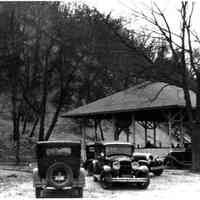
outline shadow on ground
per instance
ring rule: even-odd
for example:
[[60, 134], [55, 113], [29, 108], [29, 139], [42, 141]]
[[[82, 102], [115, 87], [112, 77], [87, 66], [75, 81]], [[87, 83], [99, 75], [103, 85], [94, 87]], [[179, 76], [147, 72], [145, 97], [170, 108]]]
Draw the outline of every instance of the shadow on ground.
[[78, 194], [71, 190], [44, 190], [42, 196], [44, 198], [77, 198], [79, 197]]

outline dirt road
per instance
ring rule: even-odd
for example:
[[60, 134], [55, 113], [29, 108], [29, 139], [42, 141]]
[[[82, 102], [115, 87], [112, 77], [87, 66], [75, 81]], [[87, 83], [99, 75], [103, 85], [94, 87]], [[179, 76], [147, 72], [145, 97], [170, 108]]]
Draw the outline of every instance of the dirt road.
[[[130, 199], [139, 200], [143, 199], [154, 200], [185, 199], [190, 200], [193, 196], [196, 200], [200, 195], [200, 174], [195, 174], [188, 171], [178, 170], [167, 170], [159, 177], [152, 177], [150, 187], [146, 190], [139, 190], [136, 188], [119, 187], [118, 185], [111, 190], [104, 190], [100, 187], [98, 183], [93, 182], [92, 177], [87, 177], [86, 184], [84, 191], [84, 198], [96, 198], [123, 199], [125, 200]], [[32, 184], [32, 176], [30, 173], [13, 171], [0, 170], [0, 199], [16, 199], [20, 198], [23, 199], [27, 199], [34, 198], [34, 192]]]

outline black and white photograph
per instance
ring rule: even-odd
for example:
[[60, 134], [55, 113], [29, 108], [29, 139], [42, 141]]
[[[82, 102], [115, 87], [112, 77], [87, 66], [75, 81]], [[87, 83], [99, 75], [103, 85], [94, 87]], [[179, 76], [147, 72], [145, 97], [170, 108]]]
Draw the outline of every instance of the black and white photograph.
[[62, 198], [71, 199], [99, 199], [170, 200], [175, 199], [188, 200], [197, 199], [200, 195], [200, 1], [180, 0], [63, 0], [61, 1], [0, 1], [0, 198], [5, 200], [14, 199]]

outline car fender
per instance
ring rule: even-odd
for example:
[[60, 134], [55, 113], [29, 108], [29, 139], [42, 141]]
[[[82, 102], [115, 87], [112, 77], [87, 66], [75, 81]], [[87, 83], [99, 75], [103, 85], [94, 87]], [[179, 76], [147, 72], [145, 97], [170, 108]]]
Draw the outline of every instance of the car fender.
[[41, 180], [39, 176], [38, 168], [34, 168], [33, 171], [33, 186], [36, 187], [39, 185], [41, 185]]
[[139, 167], [138, 170], [143, 172], [148, 173], [149, 171], [148, 167], [144, 165], [143, 165]]
[[111, 170], [109, 171], [105, 171], [103, 170], [100, 175], [100, 179], [102, 179], [104, 176], [105, 181], [108, 182], [112, 182], [112, 179]]
[[143, 166], [148, 166], [149, 164], [147, 160], [139, 160], [138, 163]]
[[85, 176], [86, 178], [85, 170], [82, 168], [80, 168], [79, 179], [79, 183], [83, 185], [84, 187], [85, 183]]

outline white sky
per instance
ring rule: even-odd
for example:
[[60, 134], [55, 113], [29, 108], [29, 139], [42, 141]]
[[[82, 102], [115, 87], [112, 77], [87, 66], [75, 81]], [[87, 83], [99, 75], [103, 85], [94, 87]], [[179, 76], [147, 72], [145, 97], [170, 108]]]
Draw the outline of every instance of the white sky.
[[[113, 17], [117, 17], [121, 16], [127, 18], [125, 19], [132, 20], [132, 21], [131, 25], [127, 26], [135, 29], [136, 27], [136, 29], [141, 26], [147, 26], [144, 21], [139, 20], [135, 20], [132, 14], [131, 8], [135, 9], [139, 11], [148, 11], [148, 7], [152, 7], [150, 6], [155, 2], [159, 7], [164, 12], [167, 19], [173, 32], [178, 33], [179, 33], [179, 27], [180, 27], [178, 18], [180, 15], [178, 11], [181, 5], [181, 0], [153, 0], [155, 1], [149, 0], [63, 0], [66, 2], [83, 2], [91, 7], [95, 7], [100, 11], [106, 14], [110, 13], [111, 11]], [[195, 2], [195, 7], [192, 20], [193, 30], [194, 30], [200, 34], [200, 22], [199, 24], [200, 16], [200, 1], [197, 0], [192, 2]], [[187, 1], [191, 3], [192, 1], [189, 0]]]

